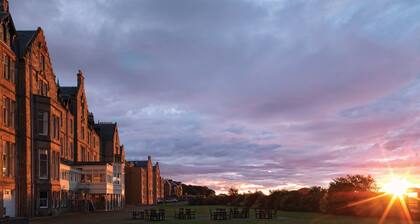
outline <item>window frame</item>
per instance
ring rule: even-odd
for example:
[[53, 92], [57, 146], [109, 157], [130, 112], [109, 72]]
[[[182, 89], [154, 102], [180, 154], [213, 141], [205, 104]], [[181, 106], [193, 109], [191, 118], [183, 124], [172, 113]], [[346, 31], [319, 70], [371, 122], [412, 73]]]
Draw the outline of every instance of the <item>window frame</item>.
[[[48, 191], [40, 191], [39, 194], [39, 208], [47, 208], [49, 207], [48, 203], [49, 205], [48, 201], [49, 197], [48, 196]], [[41, 205], [41, 202], [45, 202], [45, 205]], [[43, 193], [45, 193], [45, 197], [40, 197], [43, 196]]]
[[[49, 154], [47, 149], [40, 149], [39, 152], [39, 171], [39, 179], [43, 180], [47, 180], [50, 172], [49, 171]], [[44, 163], [45, 161], [45, 174], [43, 174], [41, 169], [43, 161]], [[45, 158], [41, 158], [41, 156], [45, 156]]]

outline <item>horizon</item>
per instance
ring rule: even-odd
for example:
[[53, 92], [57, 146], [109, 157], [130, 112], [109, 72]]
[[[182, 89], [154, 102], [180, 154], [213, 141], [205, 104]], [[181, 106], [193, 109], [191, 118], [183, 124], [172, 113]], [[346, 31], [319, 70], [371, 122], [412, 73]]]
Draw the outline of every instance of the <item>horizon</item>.
[[75, 85], [77, 69], [82, 69], [85, 74], [89, 105], [97, 120], [114, 120], [118, 122], [121, 140], [125, 144], [127, 160], [144, 159], [149, 155], [162, 166], [162, 175], [188, 184], [205, 185], [219, 193], [234, 187], [243, 192], [259, 190], [295, 189], [317, 185], [326, 187], [333, 178], [349, 174], [371, 174], [383, 186], [393, 175], [402, 176], [409, 175], [414, 186], [420, 187], [419, 149], [420, 69], [420, 4], [385, 1], [358, 2], [350, 1], [251, 1], [130, 1], [45, 1], [10, 1], [15, 26], [19, 30], [33, 30], [40, 26], [44, 30], [54, 69], [62, 85]]

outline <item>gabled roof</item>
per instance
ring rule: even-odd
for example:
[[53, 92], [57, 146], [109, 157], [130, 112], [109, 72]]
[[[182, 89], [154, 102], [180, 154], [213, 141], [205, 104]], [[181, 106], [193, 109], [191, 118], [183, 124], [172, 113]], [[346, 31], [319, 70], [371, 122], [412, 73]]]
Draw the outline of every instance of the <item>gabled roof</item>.
[[114, 137], [114, 134], [116, 130], [117, 124], [115, 123], [97, 123], [96, 125], [95, 123], [95, 128], [99, 134], [101, 138], [102, 141], [112, 141]]
[[37, 32], [37, 30], [32, 30], [28, 31], [17, 31], [17, 38], [19, 49], [18, 54], [19, 52], [19, 57], [23, 57], [27, 48], [29, 47], [32, 41], [36, 36]]
[[59, 87], [60, 95], [65, 96], [74, 96], [76, 95], [78, 90], [77, 87]]
[[0, 18], [2, 21], [8, 18], [10, 19], [10, 25], [9, 23], [12, 33], [14, 34], [18, 33], [17, 32], [15, 27], [14, 24], [12, 17], [10, 13], [5, 11], [0, 11]]

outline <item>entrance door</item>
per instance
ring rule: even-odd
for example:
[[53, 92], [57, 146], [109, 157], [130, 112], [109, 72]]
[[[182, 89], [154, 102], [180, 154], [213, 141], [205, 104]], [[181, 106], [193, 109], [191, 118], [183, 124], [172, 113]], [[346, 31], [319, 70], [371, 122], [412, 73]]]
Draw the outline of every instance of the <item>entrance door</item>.
[[10, 190], [4, 190], [3, 193], [3, 201], [4, 205], [6, 212], [5, 210], [5, 215], [11, 217], [15, 217], [15, 198], [14, 191]]

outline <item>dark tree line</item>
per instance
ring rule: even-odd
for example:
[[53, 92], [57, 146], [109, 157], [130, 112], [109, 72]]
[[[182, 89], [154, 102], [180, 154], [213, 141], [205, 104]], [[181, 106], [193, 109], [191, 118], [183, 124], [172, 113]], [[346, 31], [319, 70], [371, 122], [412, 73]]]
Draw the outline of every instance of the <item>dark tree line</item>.
[[[228, 194], [215, 195], [210, 197], [197, 197], [189, 199], [189, 203], [193, 205], [222, 205], [253, 208], [263, 208], [290, 211], [319, 212], [347, 215], [362, 216], [380, 216], [390, 201], [390, 197], [386, 196], [381, 197], [375, 180], [372, 176], [354, 175], [347, 175], [347, 176], [336, 178], [331, 181], [328, 189], [317, 186], [295, 190], [280, 190], [272, 191], [267, 195], [259, 191], [255, 192], [242, 193], [238, 193], [238, 190], [233, 188], [228, 191]], [[378, 199], [359, 204], [358, 202], [374, 197]]]
[[215, 191], [211, 189], [206, 186], [202, 186], [188, 185], [182, 184], [182, 189], [184, 197], [185, 196], [197, 196], [208, 197], [213, 196], [215, 195]]

